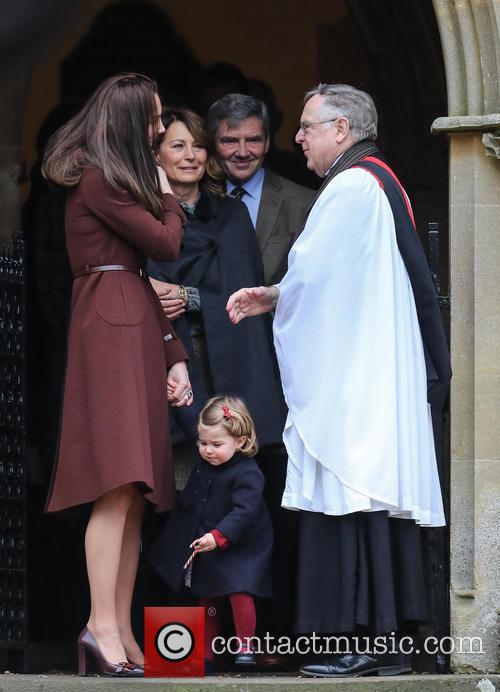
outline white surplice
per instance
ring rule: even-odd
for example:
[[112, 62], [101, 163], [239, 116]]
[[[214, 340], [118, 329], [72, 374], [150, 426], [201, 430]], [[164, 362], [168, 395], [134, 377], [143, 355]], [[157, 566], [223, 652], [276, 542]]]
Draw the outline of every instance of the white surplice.
[[339, 515], [355, 512], [387, 510], [390, 516], [413, 519], [422, 526], [442, 526], [445, 522], [436, 461], [430, 412], [427, 400], [426, 372], [421, 334], [410, 279], [397, 246], [393, 215], [387, 197], [373, 176], [361, 169], [351, 169], [338, 174], [322, 192], [311, 211], [304, 230], [290, 250], [288, 271], [279, 286], [280, 295], [274, 320], [274, 340], [289, 413], [283, 437], [289, 457], [283, 507]]

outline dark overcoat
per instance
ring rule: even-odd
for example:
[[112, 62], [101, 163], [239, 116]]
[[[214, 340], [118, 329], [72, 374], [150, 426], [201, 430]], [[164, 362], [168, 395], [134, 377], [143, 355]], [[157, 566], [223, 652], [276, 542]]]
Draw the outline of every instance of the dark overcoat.
[[[286, 410], [272, 338], [272, 323], [270, 315], [261, 315], [234, 325], [230, 322], [226, 310], [227, 298], [241, 287], [262, 285], [263, 281], [262, 261], [256, 235], [246, 207], [243, 203], [229, 197], [215, 198], [202, 193], [194, 214], [188, 218], [179, 259], [173, 263], [148, 260], [148, 274], [159, 280], [199, 288], [201, 303], [201, 313], [186, 313], [175, 321], [177, 333], [187, 348], [190, 357], [188, 365], [196, 402], [190, 409], [174, 411], [174, 417], [189, 437], [195, 433], [196, 414], [207, 398], [215, 393], [229, 393], [244, 399], [254, 420], [260, 446], [281, 443], [286, 414]], [[204, 377], [191, 350], [190, 335], [194, 321], [200, 318], [205, 339], [210, 379], [213, 385], [213, 391], [207, 391]]]
[[151, 550], [149, 556], [152, 563], [173, 590], [180, 590], [184, 582], [185, 573], [182, 567], [191, 554], [190, 544], [197, 538], [214, 529], [223, 533], [230, 541], [229, 547], [197, 554], [192, 563], [191, 586], [193, 593], [205, 597], [218, 597], [242, 591], [260, 597], [271, 597], [271, 576], [272, 528], [263, 496], [264, 478], [255, 460], [238, 453], [231, 460], [218, 466], [212, 466], [200, 458], [195, 465], [185, 488], [179, 495], [177, 507], [167, 521]]
[[83, 173], [80, 183], [67, 195], [65, 220], [67, 247], [73, 275], [80, 273], [86, 266], [121, 264], [137, 270], [97, 272], [74, 278], [68, 341], [68, 356], [59, 444], [46, 511], [56, 511], [94, 501], [108, 491], [130, 483], [137, 483], [149, 500], [161, 510], [172, 508], [175, 493], [170, 452], [167, 399], [167, 368], [188, 356], [165, 316], [150, 283], [138, 275], [147, 255], [164, 260], [175, 259], [179, 251], [185, 217], [172, 195], [164, 195], [164, 217], [159, 221], [125, 191], [118, 191], [107, 185], [100, 169], [90, 168]]

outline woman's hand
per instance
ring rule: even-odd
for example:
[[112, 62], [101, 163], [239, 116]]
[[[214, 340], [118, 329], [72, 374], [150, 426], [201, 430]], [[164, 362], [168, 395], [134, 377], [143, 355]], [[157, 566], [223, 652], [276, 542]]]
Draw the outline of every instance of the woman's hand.
[[246, 317], [254, 316], [269, 312], [273, 310], [278, 302], [279, 294], [279, 289], [275, 286], [268, 287], [260, 286], [261, 287], [243, 288], [232, 294], [227, 303], [226, 309], [232, 322], [236, 324]]
[[157, 165], [158, 176], [159, 176], [160, 188], [162, 195], [167, 193], [172, 194], [172, 190], [165, 172], [161, 166]]
[[148, 278], [159, 299], [163, 310], [168, 319], [173, 320], [177, 318], [186, 311], [187, 304], [186, 300], [179, 296], [180, 286], [176, 284], [173, 284], [150, 278]]
[[193, 402], [193, 393], [189, 378], [186, 362], [181, 361], [171, 366], [168, 372], [167, 379], [167, 391], [168, 401], [175, 407], [190, 406]]

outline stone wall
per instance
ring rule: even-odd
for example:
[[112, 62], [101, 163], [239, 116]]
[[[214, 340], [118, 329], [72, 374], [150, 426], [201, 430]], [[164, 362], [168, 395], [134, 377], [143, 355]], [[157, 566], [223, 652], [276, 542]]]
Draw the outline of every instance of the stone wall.
[[450, 243], [451, 349], [453, 373], [451, 401], [451, 634], [458, 640], [462, 637], [481, 637], [483, 652], [456, 652], [451, 656], [454, 671], [499, 671], [500, 581], [500, 284], [500, 95], [499, 91], [500, 63], [500, 4], [494, 0], [433, 0], [441, 34], [447, 77], [449, 114], [433, 122], [433, 131], [450, 136]]

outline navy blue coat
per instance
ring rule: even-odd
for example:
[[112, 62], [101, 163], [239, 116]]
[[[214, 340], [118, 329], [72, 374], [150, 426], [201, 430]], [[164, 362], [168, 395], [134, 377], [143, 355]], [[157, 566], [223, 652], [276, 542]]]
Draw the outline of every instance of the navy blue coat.
[[272, 593], [271, 577], [272, 529], [265, 502], [263, 498], [264, 478], [255, 459], [237, 453], [230, 461], [218, 466], [212, 466], [200, 458], [193, 469], [185, 489], [179, 494], [178, 503], [151, 549], [149, 556], [152, 563], [173, 590], [180, 590], [184, 582], [185, 572], [182, 567], [191, 553], [190, 545], [193, 540], [214, 529], [221, 531], [231, 541], [227, 547], [196, 555], [192, 564], [191, 587], [193, 593], [205, 597], [217, 597], [243, 591], [259, 597], [270, 597]]

